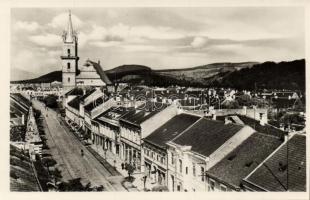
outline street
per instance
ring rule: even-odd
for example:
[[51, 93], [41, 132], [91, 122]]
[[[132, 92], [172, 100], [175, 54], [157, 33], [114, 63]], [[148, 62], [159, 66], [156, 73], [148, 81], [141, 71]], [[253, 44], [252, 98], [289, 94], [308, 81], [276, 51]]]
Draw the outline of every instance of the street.
[[[64, 181], [77, 178], [81, 178], [81, 182], [85, 185], [90, 181], [92, 186], [98, 186], [102, 185], [105, 191], [127, 191], [121, 184], [122, 179], [123, 181], [123, 176], [112, 176], [108, 170], [90, 153], [80, 141], [61, 124], [56, 112], [51, 109], [46, 110], [43, 104], [35, 100], [33, 102], [33, 106], [37, 109], [41, 110], [42, 114], [46, 122], [46, 126], [45, 130], [49, 148], [53, 157], [57, 162], [57, 166], [61, 170]], [[84, 152], [84, 156], [81, 155], [81, 150], [85, 151]]]

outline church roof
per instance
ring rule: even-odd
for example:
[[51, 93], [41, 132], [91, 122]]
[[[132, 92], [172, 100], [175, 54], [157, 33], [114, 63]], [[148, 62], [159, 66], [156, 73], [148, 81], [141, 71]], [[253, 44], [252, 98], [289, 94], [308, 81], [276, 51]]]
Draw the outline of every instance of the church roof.
[[102, 68], [100, 64], [101, 63], [97, 63], [90, 60], [88, 60], [87, 59], [86, 64], [89, 64], [93, 66], [97, 73], [100, 77], [102, 81], [108, 85], [111, 85], [112, 83]]

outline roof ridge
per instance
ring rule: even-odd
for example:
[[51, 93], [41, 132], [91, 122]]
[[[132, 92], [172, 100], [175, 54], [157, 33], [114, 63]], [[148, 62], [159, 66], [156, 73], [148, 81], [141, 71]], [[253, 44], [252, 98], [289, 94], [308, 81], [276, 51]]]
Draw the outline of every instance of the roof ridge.
[[188, 127], [178, 135], [174, 138], [169, 141], [173, 142], [182, 135], [188, 130], [193, 127], [193, 126], [205, 118], [203, 117], [202, 117], [196, 121], [191, 125]]

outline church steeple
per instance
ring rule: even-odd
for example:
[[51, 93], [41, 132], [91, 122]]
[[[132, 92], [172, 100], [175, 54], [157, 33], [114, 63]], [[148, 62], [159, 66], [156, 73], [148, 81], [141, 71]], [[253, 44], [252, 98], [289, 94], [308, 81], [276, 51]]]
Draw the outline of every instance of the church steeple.
[[75, 42], [75, 41], [77, 38], [73, 28], [71, 16], [71, 10], [69, 10], [69, 15], [67, 29], [68, 30], [64, 31], [63, 38], [64, 42], [69, 43]]
[[78, 69], [78, 59], [79, 61], [78, 52], [78, 43], [77, 36], [73, 28], [72, 23], [71, 15], [71, 11], [69, 9], [69, 15], [67, 27], [67, 30], [65, 30], [62, 36], [63, 38], [63, 52], [61, 57], [62, 63], [62, 82], [64, 91], [66, 91], [76, 86], [76, 77]]
[[73, 42], [74, 35], [73, 34], [73, 29], [71, 17], [71, 12], [69, 9], [69, 18], [67, 32], [66, 42]]

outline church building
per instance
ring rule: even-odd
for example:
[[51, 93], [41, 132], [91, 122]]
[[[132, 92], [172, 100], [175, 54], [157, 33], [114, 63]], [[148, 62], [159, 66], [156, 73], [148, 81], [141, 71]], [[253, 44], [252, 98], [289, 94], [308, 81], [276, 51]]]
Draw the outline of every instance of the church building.
[[79, 62], [78, 49], [78, 38], [76, 33], [73, 28], [71, 16], [71, 12], [69, 10], [69, 17], [67, 30], [62, 34], [63, 42], [63, 49], [61, 58], [62, 64], [62, 78], [63, 90], [65, 93], [77, 86], [81, 87], [85, 87], [89, 86], [100, 87], [112, 84], [111, 82], [101, 67], [99, 60], [97, 63], [87, 59], [86, 63], [81, 67], [79, 69], [78, 60]]

